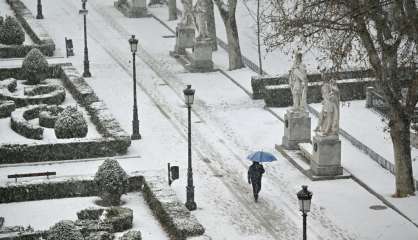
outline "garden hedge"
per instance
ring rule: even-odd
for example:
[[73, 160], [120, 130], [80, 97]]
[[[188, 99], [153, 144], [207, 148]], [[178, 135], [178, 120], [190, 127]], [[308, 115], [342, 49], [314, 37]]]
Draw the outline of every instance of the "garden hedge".
[[[77, 141], [67, 142], [46, 143], [40, 142], [24, 144], [7, 143], [7, 142], [0, 143], [0, 163], [14, 163], [25, 162], [48, 161], [73, 159], [116, 156], [115, 155], [125, 154], [131, 143], [130, 137], [120, 126], [103, 102], [99, 100], [90, 86], [85, 81], [71, 64], [58, 64], [49, 66], [48, 73], [48, 78], [60, 78], [66, 88], [73, 96], [77, 103], [86, 109], [98, 131], [103, 136], [96, 139], [77, 139]], [[23, 74], [20, 68], [0, 68], [0, 80], [6, 78], [20, 78]]]
[[21, 0], [5, 0], [10, 6], [15, 13], [17, 19], [22, 26], [25, 31], [30, 37], [34, 43], [33, 45], [14, 45], [10, 46], [2, 45], [0, 47], [0, 58], [15, 58], [19, 57], [21, 58], [27, 55], [27, 54], [31, 49], [36, 48], [40, 50], [45, 56], [53, 56], [55, 49], [55, 43], [44, 28], [42, 27], [40, 22], [35, 18], [32, 13], [25, 5]]

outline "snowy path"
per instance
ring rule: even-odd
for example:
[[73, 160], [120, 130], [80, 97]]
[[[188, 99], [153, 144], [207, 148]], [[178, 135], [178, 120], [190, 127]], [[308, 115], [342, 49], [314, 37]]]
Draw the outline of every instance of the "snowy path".
[[[141, 107], [141, 127], [144, 139], [133, 144], [129, 153], [140, 153], [142, 161], [137, 164], [150, 165], [164, 169], [166, 162], [171, 159], [183, 159], [178, 162], [185, 170], [186, 148], [186, 119], [182, 91], [186, 83], [191, 83], [196, 89], [196, 102], [194, 106], [193, 123], [194, 171], [196, 190], [196, 199], [199, 209], [194, 213], [207, 228], [209, 235], [216, 239], [300, 239], [300, 219], [295, 194], [303, 183], [308, 183], [314, 192], [313, 212], [309, 215], [309, 239], [375, 239], [375, 231], [383, 234], [382, 239], [391, 239], [399, 233], [411, 239], [418, 235], [416, 228], [391, 210], [377, 212], [371, 211], [368, 206], [381, 203], [351, 180], [312, 183], [285, 161], [278, 161], [267, 166], [267, 174], [259, 205], [251, 200], [250, 187], [245, 183], [248, 163], [244, 159], [248, 151], [262, 148], [271, 152], [282, 134], [283, 125], [262, 108], [261, 102], [250, 100], [247, 95], [219, 73], [205, 74], [184, 74], [183, 68], [173, 59], [168, 56], [168, 50], [172, 49], [174, 40], [161, 37], [170, 33], [153, 19], [126, 19], [114, 9], [112, 1], [101, 1], [91, 0], [89, 4], [88, 27], [91, 70], [94, 77], [89, 80], [99, 96], [103, 98], [126, 130], [130, 129], [130, 114], [131, 69], [129, 62], [131, 57], [127, 40], [132, 32], [137, 35], [143, 48], [138, 53], [139, 58], [137, 64], [139, 76]], [[59, 6], [51, 0], [45, 0], [43, 5], [48, 5], [53, 13], [58, 16], [65, 27], [53, 20], [45, 20], [51, 34], [58, 39], [63, 39], [64, 31], [80, 35], [81, 24], [80, 17], [75, 14], [79, 9], [78, 3], [61, 0]], [[172, 185], [179, 197], [184, 199], [185, 178]], [[78, 49], [76, 57], [70, 59], [81, 69], [82, 55], [80, 50], [81, 40], [75, 38]], [[368, 226], [358, 219], [369, 221], [376, 219], [374, 225]]]

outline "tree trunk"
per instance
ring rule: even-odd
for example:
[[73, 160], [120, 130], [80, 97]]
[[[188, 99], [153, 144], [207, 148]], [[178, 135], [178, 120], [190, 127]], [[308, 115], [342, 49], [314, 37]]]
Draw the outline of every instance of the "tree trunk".
[[227, 35], [228, 48], [229, 62], [229, 70], [239, 69], [244, 67], [240, 48], [239, 39], [236, 21], [235, 16], [235, 14], [233, 14], [229, 13], [229, 16], [224, 20], [224, 24], [226, 29]]
[[207, 0], [208, 6], [208, 12], [209, 10], [208, 19], [208, 29], [209, 35], [212, 40], [212, 50], [215, 51], [217, 50], [217, 42], [216, 31], [216, 27], [214, 13], [214, 5], [212, 1], [213, 0]]
[[177, 20], [177, 13], [176, 0], [168, 0], [169, 17], [169, 21]]
[[260, 15], [260, 1], [262, 0], [257, 0], [257, 34], [257, 42], [259, 66], [259, 75], [261, 75], [263, 74], [262, 63], [261, 51], [260, 34]]
[[398, 110], [393, 110], [397, 112], [392, 113], [393, 118], [390, 122], [390, 132], [393, 144], [394, 153], [395, 161], [396, 190], [395, 197], [405, 197], [409, 195], [414, 195], [415, 190], [412, 167], [411, 158], [410, 135], [410, 121], [405, 117], [401, 117]]

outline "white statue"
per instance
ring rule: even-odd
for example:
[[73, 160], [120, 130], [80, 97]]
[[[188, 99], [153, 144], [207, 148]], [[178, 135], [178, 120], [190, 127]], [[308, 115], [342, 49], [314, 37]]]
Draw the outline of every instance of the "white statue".
[[289, 71], [289, 84], [291, 91], [293, 99], [293, 104], [292, 111], [306, 111], [307, 100], [308, 82], [306, 67], [302, 62], [302, 54], [297, 52], [296, 56], [295, 61], [293, 65]]
[[339, 106], [340, 96], [338, 87], [334, 80], [329, 81], [331, 82], [325, 82], [321, 88], [322, 97], [323, 97], [322, 105], [322, 109], [319, 116], [319, 120], [318, 125], [315, 130], [319, 135], [326, 136], [338, 135], [339, 127]]
[[194, 21], [193, 18], [193, 14], [192, 9], [193, 5], [192, 4], [192, 0], [181, 0], [181, 1], [183, 5], [183, 13], [181, 21], [181, 24], [184, 26], [192, 26]]
[[207, 39], [209, 38], [208, 25], [208, 15], [207, 13], [208, 9], [208, 5], [206, 1], [207, 0], [197, 0], [197, 1], [194, 7], [194, 16], [196, 29], [198, 30], [198, 34], [195, 38], [199, 40], [203, 39]]

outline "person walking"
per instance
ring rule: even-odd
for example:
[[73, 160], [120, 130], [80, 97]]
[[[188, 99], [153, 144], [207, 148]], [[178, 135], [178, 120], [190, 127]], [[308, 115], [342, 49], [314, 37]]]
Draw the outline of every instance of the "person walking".
[[249, 167], [248, 174], [248, 183], [252, 185], [254, 198], [256, 203], [258, 200], [258, 195], [261, 189], [261, 182], [262, 176], [265, 172], [264, 168], [263, 167], [260, 163], [254, 161], [252, 165]]

